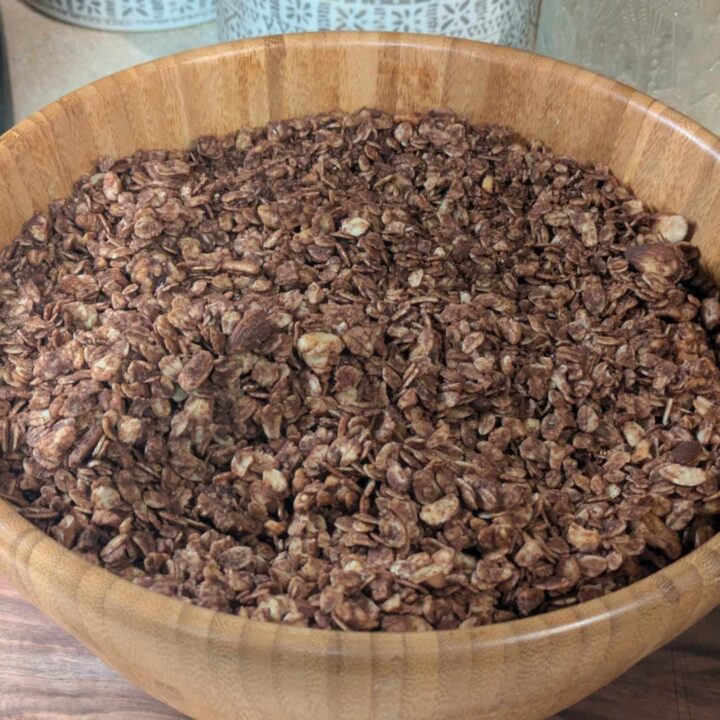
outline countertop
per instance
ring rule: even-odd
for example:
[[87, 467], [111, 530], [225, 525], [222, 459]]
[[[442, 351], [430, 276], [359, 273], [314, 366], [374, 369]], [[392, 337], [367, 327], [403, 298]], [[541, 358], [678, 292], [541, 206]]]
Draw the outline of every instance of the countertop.
[[[177, 720], [183, 716], [151, 698], [109, 669], [76, 641], [21, 598], [0, 575], [0, 718], [8, 720]], [[717, 720], [720, 713], [720, 608], [670, 644], [648, 657], [612, 683], [577, 705], [549, 720]]]
[[92, 30], [67, 24], [39, 13], [20, 0], [0, 0], [0, 10], [4, 26], [15, 121], [21, 119], [71, 91], [103, 76], [136, 64], [188, 49], [219, 42], [216, 22], [183, 29], [163, 32], [115, 33]]

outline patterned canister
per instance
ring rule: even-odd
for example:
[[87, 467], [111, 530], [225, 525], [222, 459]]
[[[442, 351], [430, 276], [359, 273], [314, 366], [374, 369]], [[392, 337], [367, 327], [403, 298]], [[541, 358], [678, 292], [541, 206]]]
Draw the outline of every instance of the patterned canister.
[[527, 49], [534, 46], [539, 0], [219, 0], [220, 37], [227, 40], [246, 37], [285, 33], [324, 30], [377, 30], [428, 33], [470, 38]]

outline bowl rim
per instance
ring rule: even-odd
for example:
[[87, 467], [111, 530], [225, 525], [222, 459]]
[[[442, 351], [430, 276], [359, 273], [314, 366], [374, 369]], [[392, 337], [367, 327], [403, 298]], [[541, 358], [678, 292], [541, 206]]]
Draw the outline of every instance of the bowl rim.
[[[265, 646], [270, 638], [276, 643], [284, 639], [297, 655], [321, 654], [366, 657], [369, 646], [376, 655], [395, 655], [399, 640], [414, 657], [436, 656], [439, 640], [469, 642], [474, 650], [508, 644], [521, 644], [539, 636], [557, 635], [616, 619], [652, 601], [655, 606], [667, 602], [672, 595], [702, 575], [697, 566], [718, 570], [710, 580], [719, 586], [715, 603], [720, 605], [720, 532], [695, 550], [633, 584], [591, 600], [536, 615], [487, 625], [416, 632], [360, 631], [301, 627], [253, 619], [207, 608], [135, 584], [83, 559], [25, 519], [11, 504], [0, 497], [0, 564], [11, 569], [10, 582], [17, 587], [25, 585], [17, 568], [29, 566], [35, 552], [52, 553], [56, 558], [55, 575], [71, 575], [77, 580], [76, 593], [88, 583], [104, 590], [106, 610], [113, 602], [113, 592], [121, 593], [128, 611], [154, 627], [172, 625], [176, 632], [202, 635], [219, 615], [228, 631], [218, 642], [236, 644], [241, 635], [248, 644]], [[311, 50], [326, 45], [390, 46], [455, 52], [515, 60], [519, 65], [530, 62], [547, 70], [558, 66], [576, 87], [613, 95], [624, 92], [627, 103], [665, 124], [669, 124], [687, 140], [698, 145], [720, 165], [720, 139], [703, 126], [660, 101], [615, 80], [583, 68], [534, 53], [477, 41], [434, 35], [404, 33], [347, 31], [339, 32], [308, 32], [237, 40], [196, 48], [135, 65], [87, 84], [44, 106], [0, 135], [0, 149], [16, 137], [28, 137], [40, 131], [40, 124], [62, 109], [63, 103], [74, 103], [103, 83], [129, 80], [135, 75], [159, 68], [208, 62], [221, 57], [255, 52], [280, 43], [287, 47]], [[138, 613], [134, 606], [151, 601], [162, 613]], [[322, 637], [343, 639], [321, 650], [310, 641]], [[23, 546], [22, 561], [11, 555]], [[20, 590], [32, 600], [34, 593]]]

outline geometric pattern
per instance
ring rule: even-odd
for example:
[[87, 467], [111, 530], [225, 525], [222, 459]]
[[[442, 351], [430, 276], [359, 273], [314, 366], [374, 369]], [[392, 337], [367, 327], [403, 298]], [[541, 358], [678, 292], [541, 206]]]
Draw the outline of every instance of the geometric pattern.
[[27, 0], [31, 5], [43, 12], [64, 21], [97, 29], [119, 31], [148, 30], [160, 30], [183, 27], [213, 21], [217, 16], [215, 0]]
[[470, 38], [526, 49], [532, 48], [535, 38], [539, 0], [219, 0], [220, 36], [224, 40], [284, 33], [323, 30], [378, 30], [427, 33]]

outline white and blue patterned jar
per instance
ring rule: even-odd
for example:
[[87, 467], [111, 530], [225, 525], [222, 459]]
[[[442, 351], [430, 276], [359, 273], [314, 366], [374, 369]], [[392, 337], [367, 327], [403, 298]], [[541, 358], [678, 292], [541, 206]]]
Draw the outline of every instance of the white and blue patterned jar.
[[215, 0], [27, 0], [29, 4], [46, 14], [70, 23], [100, 30], [123, 31], [152, 31], [174, 29], [212, 21], [216, 18], [216, 7]]
[[324, 30], [377, 30], [426, 33], [471, 38], [531, 50], [535, 40], [539, 0], [218, 0], [220, 35], [224, 40], [284, 33]]

